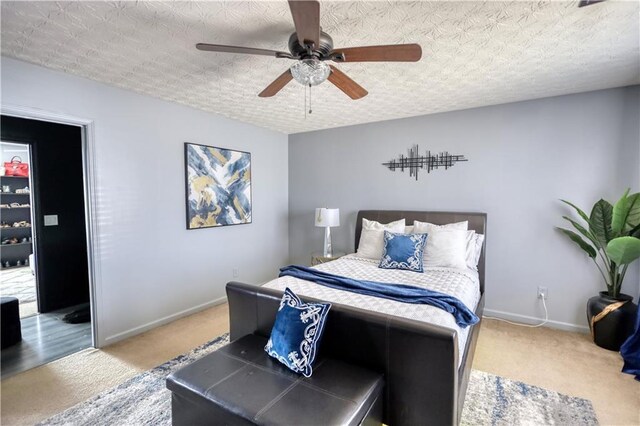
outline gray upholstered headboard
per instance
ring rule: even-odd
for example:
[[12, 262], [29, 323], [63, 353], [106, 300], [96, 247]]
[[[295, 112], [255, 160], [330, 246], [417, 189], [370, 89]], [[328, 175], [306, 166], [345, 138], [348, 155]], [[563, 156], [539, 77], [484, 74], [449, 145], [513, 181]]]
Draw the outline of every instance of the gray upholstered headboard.
[[412, 225], [415, 220], [441, 225], [449, 223], [464, 221], [468, 221], [468, 229], [485, 235], [482, 253], [478, 265], [479, 280], [481, 293], [484, 293], [485, 275], [486, 229], [487, 213], [451, 212], [406, 211], [386, 210], [363, 210], [358, 212], [355, 233], [355, 250], [357, 250], [360, 238], [362, 227], [362, 219], [374, 220], [382, 223], [386, 223], [405, 218], [407, 227]]

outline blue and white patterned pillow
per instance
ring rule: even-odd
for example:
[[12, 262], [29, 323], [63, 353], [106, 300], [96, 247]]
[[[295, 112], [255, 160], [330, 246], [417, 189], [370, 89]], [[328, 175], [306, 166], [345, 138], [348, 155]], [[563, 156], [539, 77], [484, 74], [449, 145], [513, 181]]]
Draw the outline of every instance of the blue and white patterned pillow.
[[295, 372], [309, 378], [312, 374], [312, 366], [323, 331], [327, 315], [331, 306], [329, 303], [305, 303], [287, 287], [283, 295], [270, 338], [264, 350], [271, 356], [279, 361]]
[[398, 269], [419, 272], [423, 272], [423, 264], [424, 250], [427, 239], [427, 234], [401, 234], [384, 231], [384, 248], [382, 257], [379, 266], [380, 268], [389, 269]]

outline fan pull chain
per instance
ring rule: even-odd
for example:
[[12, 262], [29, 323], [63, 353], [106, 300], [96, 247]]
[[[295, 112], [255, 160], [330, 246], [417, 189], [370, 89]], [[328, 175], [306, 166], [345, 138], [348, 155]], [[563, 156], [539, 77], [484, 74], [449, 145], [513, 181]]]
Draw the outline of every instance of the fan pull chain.
[[304, 106], [305, 120], [307, 117], [307, 115], [312, 113], [311, 100], [311, 85], [310, 83], [308, 87], [309, 89], [309, 101], [308, 103], [309, 107], [307, 111], [307, 87], [303, 85], [304, 95]]

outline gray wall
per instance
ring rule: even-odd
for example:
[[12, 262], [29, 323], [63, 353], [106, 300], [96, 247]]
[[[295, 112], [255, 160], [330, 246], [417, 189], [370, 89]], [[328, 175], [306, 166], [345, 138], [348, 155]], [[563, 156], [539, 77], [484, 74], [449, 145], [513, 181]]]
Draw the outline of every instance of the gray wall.
[[[200, 111], [3, 57], [1, 65], [2, 77], [2, 105], [22, 106], [94, 120], [97, 191], [97, 286], [98, 344], [110, 343], [224, 299], [224, 284], [233, 278], [233, 268], [239, 268], [239, 280], [258, 282], [273, 278], [288, 256], [287, 136]], [[183, 144], [187, 141], [252, 152], [253, 198], [253, 224], [187, 231], [185, 227], [185, 185]]]
[[[492, 314], [525, 321], [543, 317], [542, 305], [537, 298], [537, 286], [549, 287], [549, 315], [555, 326], [563, 328], [585, 327], [585, 301], [604, 288], [597, 271], [588, 258], [553, 227], [563, 224], [561, 216], [570, 212], [557, 199], [566, 198], [587, 209], [601, 197], [615, 201], [627, 186], [639, 191], [639, 89], [634, 87], [571, 95], [293, 135], [289, 139], [289, 239], [290, 261], [297, 263], [309, 263], [311, 253], [322, 250], [323, 229], [313, 227], [313, 212], [315, 207], [338, 207], [341, 212], [341, 227], [332, 229], [334, 250], [352, 252], [356, 212], [361, 209], [399, 209], [461, 211], [482, 211], [488, 213], [487, 266], [487, 311]], [[428, 175], [422, 172], [418, 182], [399, 171], [391, 172], [380, 164], [404, 153], [413, 144], [419, 144], [422, 153], [426, 149], [466, 155], [470, 162], [457, 164], [449, 170], [437, 170]], [[638, 269], [636, 265], [622, 290], [638, 297]]]

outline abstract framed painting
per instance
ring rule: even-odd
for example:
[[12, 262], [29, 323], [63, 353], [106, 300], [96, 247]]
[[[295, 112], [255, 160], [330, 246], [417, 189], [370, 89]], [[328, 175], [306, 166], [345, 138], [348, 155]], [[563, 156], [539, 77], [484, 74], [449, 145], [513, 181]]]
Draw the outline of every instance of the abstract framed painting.
[[186, 142], [185, 146], [186, 200], [186, 222], [188, 230], [232, 225], [247, 224], [252, 222], [251, 166], [251, 154], [247, 152], [196, 144]]

